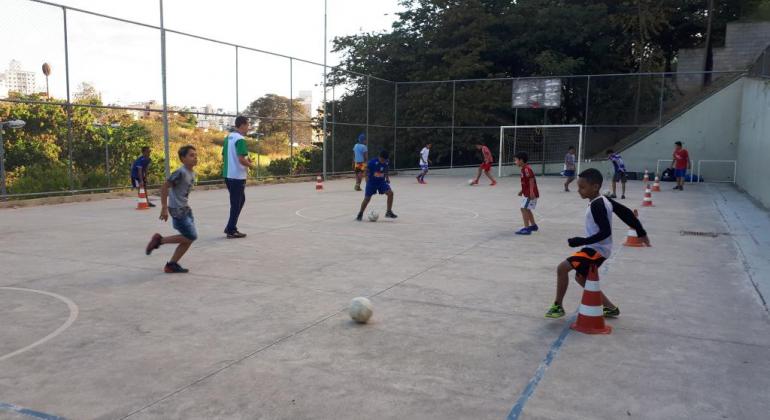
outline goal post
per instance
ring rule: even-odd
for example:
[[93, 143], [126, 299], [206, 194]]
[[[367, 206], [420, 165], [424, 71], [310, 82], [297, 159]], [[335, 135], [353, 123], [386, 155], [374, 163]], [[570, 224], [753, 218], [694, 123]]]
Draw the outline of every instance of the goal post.
[[500, 133], [498, 167], [498, 176], [502, 176], [502, 170], [504, 166], [513, 164], [515, 154], [520, 151], [528, 152], [530, 164], [541, 165], [542, 173], [546, 173], [548, 167], [560, 167], [564, 162], [564, 158], [570, 145], [577, 149], [576, 160], [576, 173], [580, 172], [581, 164], [583, 157], [583, 145], [584, 129], [583, 125], [514, 125], [510, 126], [500, 126]]

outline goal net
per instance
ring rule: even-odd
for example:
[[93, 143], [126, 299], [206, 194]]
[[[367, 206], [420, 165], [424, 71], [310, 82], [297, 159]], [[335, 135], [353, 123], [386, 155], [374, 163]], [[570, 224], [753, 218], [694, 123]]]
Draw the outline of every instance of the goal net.
[[518, 126], [500, 126], [500, 156], [498, 166], [498, 176], [502, 175], [503, 166], [513, 165], [515, 154], [521, 151], [528, 153], [529, 162], [534, 171], [541, 174], [560, 174], [564, 169], [565, 156], [570, 146], [574, 147], [576, 151], [576, 172], [580, 171], [583, 149], [583, 125], [522, 125]]

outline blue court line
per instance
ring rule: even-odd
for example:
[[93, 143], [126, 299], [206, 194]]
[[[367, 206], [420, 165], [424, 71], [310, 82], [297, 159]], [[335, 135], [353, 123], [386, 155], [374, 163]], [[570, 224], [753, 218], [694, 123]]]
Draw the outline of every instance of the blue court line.
[[8, 411], [34, 418], [44, 420], [66, 420], [62, 417], [48, 414], [25, 408], [21, 407], [11, 404], [0, 402], [0, 410]]
[[539, 365], [534, 375], [530, 380], [506, 419], [508, 420], [518, 420], [525, 405], [534, 392], [539, 383], [544, 376], [546, 370], [550, 366], [570, 331], [570, 327], [576, 316], [572, 315], [567, 321], [565, 326], [557, 339], [552, 343], [548, 352], [544, 359]]

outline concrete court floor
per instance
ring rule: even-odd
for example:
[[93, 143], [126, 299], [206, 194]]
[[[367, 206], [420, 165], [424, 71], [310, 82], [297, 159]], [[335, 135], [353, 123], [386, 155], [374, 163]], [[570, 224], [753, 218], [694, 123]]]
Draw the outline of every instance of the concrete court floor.
[[[75, 419], [498, 419], [767, 419], [770, 412], [770, 319], [749, 276], [744, 254], [737, 241], [748, 238], [746, 231], [729, 227], [723, 208], [746, 198], [728, 186], [699, 185], [675, 194], [667, 183], [654, 197], [656, 207], [641, 209], [641, 216], [653, 242], [653, 248], [622, 248], [626, 227], [614, 218], [615, 254], [601, 270], [603, 290], [622, 307], [622, 317], [608, 321], [615, 329], [610, 336], [589, 336], [572, 331], [557, 345], [570, 319], [548, 320], [542, 316], [554, 297], [555, 267], [570, 252], [565, 238], [582, 234], [586, 201], [561, 191], [559, 178], [539, 178], [542, 197], [535, 213], [542, 230], [526, 238], [512, 234], [520, 226], [518, 178], [503, 178], [498, 186], [467, 186], [467, 177], [428, 177], [428, 185], [418, 185], [411, 176], [394, 177], [396, 221], [353, 222], [361, 197], [349, 180], [329, 181], [321, 194], [309, 183], [249, 187], [239, 230], [250, 234], [245, 240], [226, 240], [222, 232], [228, 209], [226, 190], [194, 191], [191, 198], [200, 237], [181, 263], [192, 271], [186, 275], [166, 275], [161, 268], [173, 249], [166, 245], [147, 258], [142, 251], [152, 232], [171, 233], [170, 225], [158, 222], [158, 210], [136, 211], [130, 198], [0, 211], [0, 419], [28, 418], [20, 408]], [[344, 309], [354, 296], [371, 296], [376, 311], [370, 325], [353, 325]], [[572, 282], [564, 305], [570, 313], [578, 307], [581, 290]], [[642, 199], [641, 183], [629, 182], [628, 206], [637, 207]], [[718, 237], [680, 236], [681, 230], [733, 233]], [[384, 214], [384, 197], [377, 197], [371, 205]], [[517, 402], [524, 403], [521, 417], [511, 410]], [[532, 378], [542, 378], [536, 387], [525, 390]], [[549, 368], [543, 363], [550, 349], [553, 357]], [[768, 279], [770, 271], [752, 274]]]

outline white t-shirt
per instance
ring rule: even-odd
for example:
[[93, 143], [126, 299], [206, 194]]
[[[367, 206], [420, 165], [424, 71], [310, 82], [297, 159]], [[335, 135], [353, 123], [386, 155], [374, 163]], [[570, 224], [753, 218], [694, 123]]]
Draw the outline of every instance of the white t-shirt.
[[[597, 223], [596, 217], [604, 217], [609, 226], [611, 232], [613, 208], [612, 203], [605, 197], [601, 195], [590, 202], [591, 203], [586, 211], [585, 228], [586, 237], [590, 237], [598, 233], [600, 229]], [[612, 251], [612, 235], [598, 242], [586, 245], [585, 247], [594, 249], [605, 258], [609, 258]], [[603, 206], [606, 212], [596, 211], [595, 207]]]
[[247, 167], [240, 163], [239, 156], [248, 156], [248, 151], [245, 139], [240, 133], [233, 131], [227, 137], [224, 142], [223, 149], [223, 178], [238, 179], [246, 180], [248, 174]]
[[419, 165], [421, 166], [428, 165], [430, 148], [425, 147], [421, 150], [420, 155], [420, 160]]

